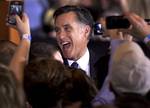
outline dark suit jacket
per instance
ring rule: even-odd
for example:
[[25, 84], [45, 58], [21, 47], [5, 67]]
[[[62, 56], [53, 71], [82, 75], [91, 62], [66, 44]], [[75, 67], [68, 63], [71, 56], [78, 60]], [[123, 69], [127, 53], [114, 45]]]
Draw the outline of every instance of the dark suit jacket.
[[108, 42], [103, 42], [92, 40], [90, 40], [88, 46], [89, 51], [90, 55], [90, 74], [92, 78], [92, 80], [93, 78], [96, 84], [99, 89], [101, 88], [106, 76], [107, 76], [108, 71], [109, 57], [110, 57], [109, 53], [109, 49], [110, 43]]
[[[88, 44], [88, 47], [90, 55], [90, 73], [91, 77], [95, 82], [98, 88], [100, 89], [108, 72], [108, 68], [109, 56], [109, 44], [110, 46], [109, 42], [101, 42], [93, 40], [90, 40]], [[66, 59], [64, 59], [64, 64], [67, 65], [68, 65], [68, 63]]]

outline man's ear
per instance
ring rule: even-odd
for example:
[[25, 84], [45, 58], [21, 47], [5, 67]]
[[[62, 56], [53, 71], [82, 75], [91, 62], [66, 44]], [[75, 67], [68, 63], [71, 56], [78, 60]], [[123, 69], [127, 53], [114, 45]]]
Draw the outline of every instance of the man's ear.
[[88, 25], [86, 25], [85, 28], [85, 36], [88, 38], [91, 32], [91, 27]]

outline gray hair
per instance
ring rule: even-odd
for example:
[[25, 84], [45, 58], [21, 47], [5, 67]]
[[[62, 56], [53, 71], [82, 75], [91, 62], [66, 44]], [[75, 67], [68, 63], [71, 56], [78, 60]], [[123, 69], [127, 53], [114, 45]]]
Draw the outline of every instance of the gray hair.
[[[115, 53], [113, 59], [112, 63], [112, 67], [110, 75], [110, 81], [113, 87], [113, 88], [116, 92], [120, 92], [137, 93], [143, 95], [145, 95], [150, 89], [150, 61], [144, 54], [142, 50], [136, 43], [130, 42], [126, 42], [125, 44], [119, 47], [118, 48]], [[122, 53], [121, 51], [117, 51], [121, 49], [126, 50]], [[119, 52], [122, 56], [121, 55], [119, 59], [117, 57], [116, 55], [119, 55]], [[117, 58], [117, 60], [115, 59]], [[140, 53], [142, 54], [139, 54]]]

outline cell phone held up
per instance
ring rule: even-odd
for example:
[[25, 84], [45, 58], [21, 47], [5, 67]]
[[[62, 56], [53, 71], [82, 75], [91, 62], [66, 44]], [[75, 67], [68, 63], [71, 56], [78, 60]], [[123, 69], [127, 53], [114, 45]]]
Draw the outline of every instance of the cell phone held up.
[[15, 15], [21, 16], [19, 17], [22, 18], [23, 10], [23, 1], [18, 1], [20, 0], [16, 1], [9, 1], [8, 15], [7, 22], [12, 25], [16, 25], [16, 22]]
[[106, 28], [109, 29], [118, 29], [123, 28], [125, 29], [129, 28], [130, 24], [131, 23], [127, 20], [129, 19], [127, 19], [122, 16], [110, 16], [106, 17]]

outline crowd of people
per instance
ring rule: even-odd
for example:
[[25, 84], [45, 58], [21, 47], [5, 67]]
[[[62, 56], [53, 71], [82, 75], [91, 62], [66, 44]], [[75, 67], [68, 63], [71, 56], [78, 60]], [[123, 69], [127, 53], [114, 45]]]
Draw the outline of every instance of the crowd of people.
[[[49, 26], [45, 25], [39, 25], [45, 27], [50, 27], [48, 31], [44, 32], [45, 28], [43, 30], [31, 28], [30, 19], [26, 13], [23, 13], [22, 18], [15, 14], [16, 25], [7, 24], [8, 26], [17, 30], [20, 35], [20, 43], [17, 45], [9, 41], [0, 40], [0, 107], [3, 108], [150, 108], [150, 58], [150, 24], [144, 20], [150, 17], [147, 9], [144, 4], [145, 13], [140, 14], [133, 11], [131, 7], [133, 4], [127, 0], [97, 0], [95, 5], [92, 4], [92, 0], [84, 0], [80, 2], [77, 0], [73, 2], [62, 0], [58, 0], [60, 4], [54, 7], [52, 19], [53, 19], [53, 23], [49, 20]], [[122, 16], [129, 21], [131, 27], [125, 28], [118, 28], [108, 29], [106, 25], [106, 17], [114, 15]], [[101, 23], [101, 34], [94, 34], [95, 22]], [[148, 3], [148, 0], [139, 1], [137, 0], [137, 4]], [[101, 6], [98, 11], [95, 10], [97, 6]], [[51, 7], [50, 1], [47, 1]], [[94, 12], [99, 12], [98, 15]]]

